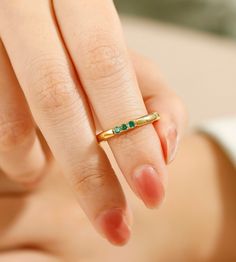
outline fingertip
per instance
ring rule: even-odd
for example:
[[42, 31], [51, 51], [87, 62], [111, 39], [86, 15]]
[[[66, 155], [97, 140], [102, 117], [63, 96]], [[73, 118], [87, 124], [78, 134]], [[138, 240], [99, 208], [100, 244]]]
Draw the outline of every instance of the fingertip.
[[101, 233], [108, 241], [114, 245], [121, 246], [125, 245], [128, 241], [130, 237], [131, 233], [131, 228], [129, 218], [127, 220], [127, 217], [124, 210], [120, 208], [113, 208], [113, 209], [102, 211], [96, 219], [95, 223]]
[[154, 168], [148, 165], [145, 165], [138, 168], [134, 171], [133, 178], [133, 183], [137, 192], [139, 196], [143, 201], [146, 206], [151, 209], [159, 207], [163, 200], [165, 195], [165, 190], [163, 178]]

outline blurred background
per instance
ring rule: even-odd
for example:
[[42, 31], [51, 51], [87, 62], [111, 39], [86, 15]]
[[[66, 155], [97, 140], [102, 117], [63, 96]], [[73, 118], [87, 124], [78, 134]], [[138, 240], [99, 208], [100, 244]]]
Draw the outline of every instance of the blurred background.
[[236, 28], [236, 0], [114, 0], [121, 17], [126, 37], [129, 47], [133, 49], [155, 61], [169, 86], [182, 98], [188, 109], [190, 117], [190, 126], [195, 126], [212, 118], [227, 117], [236, 114]]
[[236, 0], [115, 0], [118, 10], [122, 13], [150, 17], [162, 21], [166, 21], [171, 23], [178, 24], [193, 28], [231, 37], [236, 39]]

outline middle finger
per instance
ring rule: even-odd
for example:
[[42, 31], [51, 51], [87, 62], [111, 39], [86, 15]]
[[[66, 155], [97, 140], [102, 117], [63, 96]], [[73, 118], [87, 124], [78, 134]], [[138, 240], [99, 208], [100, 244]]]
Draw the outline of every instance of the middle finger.
[[[56, 0], [54, 2], [55, 12], [65, 40], [80, 79], [97, 116], [102, 128], [105, 130], [115, 127], [117, 124], [126, 123], [130, 120], [148, 114], [144, 104], [124, 41], [118, 17], [114, 7], [112, 1], [108, 0], [103, 1], [97, 0]], [[136, 194], [141, 197], [148, 207], [154, 207], [158, 205], [163, 198], [164, 192], [164, 182], [166, 174], [166, 168], [159, 139], [152, 125], [149, 125], [110, 140], [109, 143], [117, 161], [128, 182]]]

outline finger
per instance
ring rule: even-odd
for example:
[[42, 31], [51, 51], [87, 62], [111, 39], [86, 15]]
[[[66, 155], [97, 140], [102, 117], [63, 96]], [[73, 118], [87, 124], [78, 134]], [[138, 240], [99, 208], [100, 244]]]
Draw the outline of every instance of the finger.
[[160, 113], [161, 119], [158, 124], [154, 124], [156, 130], [160, 138], [165, 158], [167, 163], [171, 163], [175, 158], [180, 140], [186, 128], [187, 116], [186, 109], [181, 100], [175, 93], [174, 91], [170, 89], [164, 81], [162, 77], [159, 72], [159, 70], [155, 64], [149, 60], [133, 52], [131, 52], [132, 59], [138, 79], [139, 85], [145, 101], [146, 106], [149, 111], [156, 111]]
[[[54, 2], [56, 15], [65, 41], [83, 85], [85, 91], [103, 129], [110, 129], [118, 124], [125, 123], [132, 119], [139, 117], [147, 113], [124, 42], [118, 18], [113, 5], [112, 1], [89, 0], [73, 1], [56, 0]], [[164, 194], [164, 182], [166, 175], [166, 168], [163, 157], [159, 139], [152, 125], [149, 125], [110, 140], [108, 141], [118, 163], [129, 184], [137, 195], [140, 196], [148, 207], [155, 207], [162, 201]]]
[[[0, 12], [1, 22], [1, 34], [17, 76], [23, 89], [35, 120], [41, 130], [55, 157], [65, 172], [75, 191], [81, 206], [95, 227], [113, 243], [118, 244], [124, 244], [128, 240], [130, 232], [128, 225], [127, 205], [120, 185], [103, 151], [96, 143], [95, 132], [89, 110], [70, 61], [58, 33], [54, 19], [50, 1], [38, 1], [36, 6], [32, 1], [25, 1], [27, 7], [20, 2], [15, 3], [16, 12], [6, 4], [4, 13]], [[22, 52], [23, 48], [28, 52]]]
[[31, 184], [35, 182], [40, 178], [42, 170], [46, 162], [45, 156], [42, 149], [35, 131], [34, 123], [33, 122], [25, 100], [15, 76], [4, 48], [0, 40], [0, 164], [1, 168], [12, 180], [23, 183]]

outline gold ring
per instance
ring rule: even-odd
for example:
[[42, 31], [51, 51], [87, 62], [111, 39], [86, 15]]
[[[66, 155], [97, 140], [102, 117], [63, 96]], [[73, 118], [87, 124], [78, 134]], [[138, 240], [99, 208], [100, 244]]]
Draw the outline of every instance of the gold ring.
[[117, 135], [119, 135], [121, 134], [142, 126], [153, 123], [154, 122], [160, 120], [160, 115], [156, 112], [154, 112], [154, 113], [146, 115], [136, 119], [128, 121], [127, 123], [124, 123], [111, 129], [104, 131], [98, 134], [97, 137], [98, 142], [106, 141], [107, 140]]

